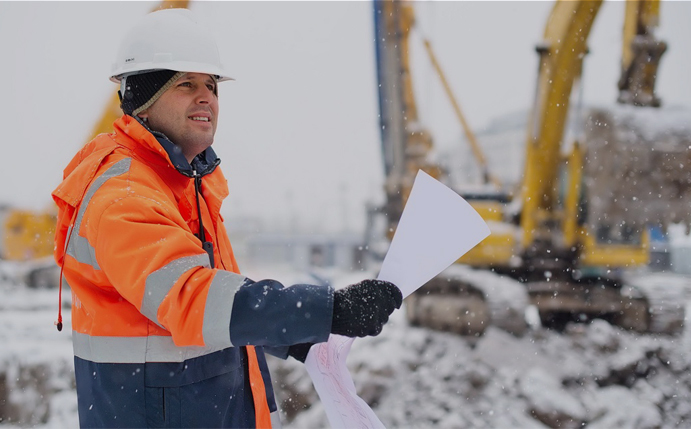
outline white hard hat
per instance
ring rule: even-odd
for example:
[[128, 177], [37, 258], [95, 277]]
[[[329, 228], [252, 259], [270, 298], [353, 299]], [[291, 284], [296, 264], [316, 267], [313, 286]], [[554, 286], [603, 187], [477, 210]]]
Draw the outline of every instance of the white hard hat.
[[124, 38], [117, 55], [116, 62], [113, 66], [111, 80], [119, 84], [123, 78], [129, 75], [164, 69], [182, 72], [192, 72], [203, 73], [218, 76], [218, 81], [231, 80], [221, 64], [218, 48], [214, 37], [202, 24], [197, 21], [193, 13], [187, 9], [176, 8], [159, 10], [148, 14], [135, 25]]

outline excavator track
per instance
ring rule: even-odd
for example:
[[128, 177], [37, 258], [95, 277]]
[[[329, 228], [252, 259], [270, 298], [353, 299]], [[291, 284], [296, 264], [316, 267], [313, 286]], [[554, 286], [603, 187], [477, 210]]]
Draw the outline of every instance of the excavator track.
[[648, 305], [642, 294], [638, 292], [623, 294], [621, 283], [611, 279], [595, 277], [578, 280], [565, 278], [549, 281], [532, 281], [525, 284], [533, 304], [538, 309], [543, 325], [554, 329], [561, 330], [570, 322], [587, 322], [595, 318], [601, 318], [625, 329], [645, 332], [648, 328]]
[[523, 334], [526, 329], [525, 312], [530, 303], [525, 287], [514, 279], [488, 271], [477, 270], [461, 265], [453, 265], [433, 279], [416, 293], [407, 298], [406, 309], [408, 319], [411, 324], [470, 336], [482, 334], [488, 326], [492, 325], [517, 335]]
[[629, 276], [622, 290], [623, 296], [643, 299], [646, 303], [647, 313], [643, 319], [646, 323], [645, 332], [676, 335], [682, 332], [684, 327], [685, 309], [688, 291], [691, 291], [691, 280], [672, 275], [659, 274], [644, 276]]
[[536, 306], [544, 325], [558, 329], [562, 328], [569, 322], [584, 322], [597, 318], [602, 318], [624, 329], [640, 332], [674, 335], [680, 334], [684, 327], [686, 295], [691, 292], [691, 280], [672, 275], [658, 274], [654, 276], [627, 276], [622, 283], [605, 279], [578, 282], [574, 281], [532, 282], [522, 283], [510, 277], [484, 270], [477, 270], [464, 265], [456, 264], [446, 270], [406, 300], [406, 312], [409, 322], [413, 325], [470, 336], [482, 335], [488, 326], [492, 325], [516, 335], [522, 335], [527, 328], [526, 311], [530, 305]]

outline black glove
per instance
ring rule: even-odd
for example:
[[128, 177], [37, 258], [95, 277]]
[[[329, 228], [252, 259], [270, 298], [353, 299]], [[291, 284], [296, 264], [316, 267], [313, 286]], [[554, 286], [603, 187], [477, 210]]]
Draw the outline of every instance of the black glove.
[[310, 349], [315, 343], [302, 343], [298, 344], [294, 344], [288, 348], [288, 355], [301, 362], [304, 363]]
[[334, 306], [331, 333], [352, 337], [376, 336], [380, 333], [384, 325], [395, 308], [400, 308], [402, 301], [402, 294], [399, 288], [389, 282], [377, 280], [365, 280], [359, 283], [349, 286], [334, 293]]

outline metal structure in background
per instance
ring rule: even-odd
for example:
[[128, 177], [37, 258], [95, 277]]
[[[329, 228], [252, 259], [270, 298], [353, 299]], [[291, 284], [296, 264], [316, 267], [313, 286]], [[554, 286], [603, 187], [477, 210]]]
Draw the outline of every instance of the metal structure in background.
[[[677, 333], [683, 328], [684, 310], [671, 289], [631, 287], [616, 275], [619, 271], [648, 263], [649, 249], [648, 227], [653, 224], [663, 227], [672, 222], [691, 224], [688, 206], [691, 199], [691, 175], [682, 167], [690, 162], [688, 151], [681, 151], [691, 135], [665, 141], [644, 137], [616, 112], [594, 112], [577, 141], [564, 141], [573, 90], [580, 80], [590, 30], [601, 6], [601, 0], [556, 1], [547, 22], [543, 41], [537, 48], [539, 59], [535, 100], [526, 135], [524, 171], [520, 189], [469, 195], [457, 190], [480, 212], [492, 230], [492, 235], [457, 262], [493, 274], [490, 278], [454, 268], [435, 279], [408, 299], [407, 312], [411, 323], [466, 334], [480, 334], [492, 323], [517, 334], [525, 331], [524, 309], [529, 303], [536, 306], [543, 322], [558, 328], [571, 321], [602, 317], [626, 328], [641, 331]], [[381, 210], [387, 217], [389, 235], [394, 230], [418, 168], [444, 180], [444, 172], [428, 159], [433, 146], [431, 134], [420, 124], [413, 94], [408, 38], [415, 21], [412, 1], [374, 1], [375, 37], [387, 202]], [[659, 1], [627, 1], [619, 102], [633, 106], [660, 106], [654, 91], [657, 67], [666, 45], [653, 36], [659, 21]], [[458, 106], [433, 53], [431, 59], [454, 106]], [[487, 183], [491, 175], [480, 149], [473, 149]], [[502, 274], [503, 290], [489, 287]], [[650, 192], [651, 188], [676, 190], [672, 193]], [[459, 118], [468, 134], [462, 113]], [[630, 132], [617, 134], [618, 128]]]

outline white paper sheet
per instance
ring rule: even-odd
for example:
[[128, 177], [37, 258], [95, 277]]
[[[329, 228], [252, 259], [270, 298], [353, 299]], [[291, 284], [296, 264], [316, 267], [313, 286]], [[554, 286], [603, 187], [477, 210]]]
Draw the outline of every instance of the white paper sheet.
[[464, 254], [490, 235], [490, 229], [479, 214], [458, 194], [420, 169], [417, 175], [414, 184], [380, 271], [379, 278], [396, 284], [401, 290], [405, 298], [448, 267]]
[[[445, 269], [490, 234], [489, 228], [479, 214], [459, 195], [421, 170], [417, 175], [391, 244], [383, 263], [378, 278], [392, 282], [400, 288], [404, 297], [409, 295]], [[326, 343], [317, 344], [311, 348], [305, 362], [306, 367], [326, 412], [330, 425], [334, 428], [385, 428], [367, 404], [357, 394], [354, 384], [346, 366], [346, 359], [354, 339], [332, 334]]]

